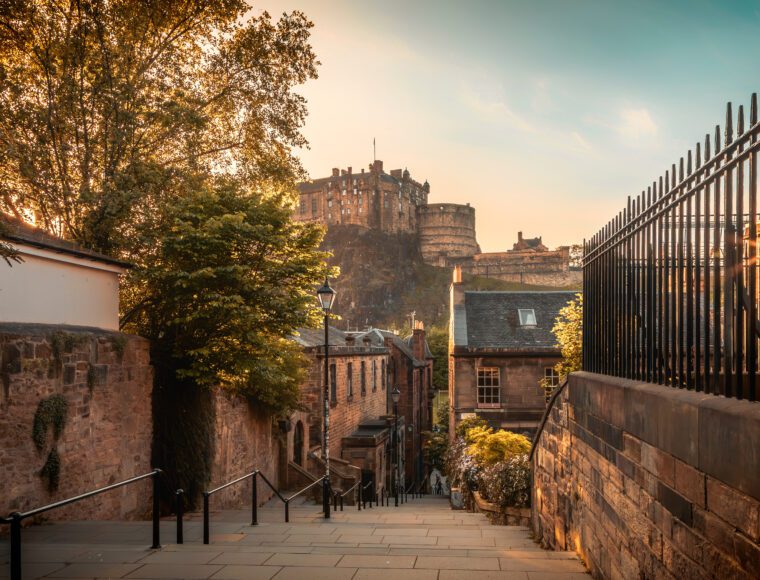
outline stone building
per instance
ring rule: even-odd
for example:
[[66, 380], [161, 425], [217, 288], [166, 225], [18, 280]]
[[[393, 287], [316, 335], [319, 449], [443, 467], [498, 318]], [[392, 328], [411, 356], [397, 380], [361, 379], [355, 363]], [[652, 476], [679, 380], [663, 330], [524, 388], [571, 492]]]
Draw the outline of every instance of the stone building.
[[390, 233], [415, 233], [417, 229], [417, 207], [426, 205], [430, 188], [427, 182], [422, 184], [411, 178], [409, 170], [396, 169], [387, 174], [383, 169], [383, 161], [377, 160], [371, 163], [368, 171], [362, 170], [355, 174], [350, 166], [344, 170], [333, 168], [332, 175], [299, 184], [300, 199], [293, 218], [302, 221], [313, 221], [329, 225], [359, 225]]
[[[379, 345], [332, 327], [329, 332], [330, 344], [329, 363], [330, 391], [330, 446], [331, 467], [337, 474], [332, 483], [337, 490], [350, 487], [350, 479], [359, 475], [364, 482], [373, 481], [377, 487], [386, 480], [387, 449], [391, 436], [392, 425], [387, 419], [389, 412], [388, 380], [389, 350], [383, 343]], [[288, 446], [288, 463], [297, 465], [312, 475], [321, 474], [324, 467], [321, 460], [323, 426], [324, 335], [322, 329], [300, 329], [294, 340], [302, 346], [310, 361], [309, 374], [301, 389], [305, 411], [296, 413], [291, 417], [292, 429]]]
[[333, 168], [332, 175], [299, 184], [299, 200], [293, 215], [296, 220], [322, 223], [331, 228], [347, 225], [360, 226], [390, 234], [415, 234], [417, 249], [425, 263], [441, 267], [460, 266], [465, 273], [532, 285], [557, 286], [580, 286], [582, 273], [570, 268], [570, 254], [568, 246], [550, 250], [542, 243], [541, 237], [527, 239], [518, 231], [518, 240], [510, 251], [482, 253], [477, 240], [474, 208], [469, 204], [429, 203], [430, 186], [427, 180], [422, 184], [412, 179], [408, 170], [396, 169], [387, 174], [383, 169], [383, 161], [375, 160], [369, 166], [369, 170], [354, 173], [351, 167], [344, 169]]
[[[423, 433], [432, 429], [432, 397], [434, 393], [432, 386], [433, 357], [426, 341], [424, 327], [420, 321], [416, 321], [413, 333], [405, 338], [387, 330], [371, 329], [362, 334], [362, 338], [369, 338], [373, 344], [384, 344], [389, 350], [388, 382], [390, 389], [397, 388], [401, 392], [397, 410], [405, 428], [400, 439], [400, 445], [403, 450], [401, 474], [406, 488], [422, 483], [427, 475], [423, 451]], [[393, 411], [392, 402], [388, 399], [389, 411]]]
[[463, 291], [459, 269], [455, 269], [450, 298], [449, 393], [452, 414], [450, 418], [451, 431], [465, 417], [476, 415], [486, 419], [491, 426], [529, 435], [535, 432], [545, 407], [544, 389], [540, 385], [541, 379], [558, 380], [553, 368], [560, 359], [560, 353], [551, 330], [561, 309], [574, 298], [575, 292], [499, 292]]

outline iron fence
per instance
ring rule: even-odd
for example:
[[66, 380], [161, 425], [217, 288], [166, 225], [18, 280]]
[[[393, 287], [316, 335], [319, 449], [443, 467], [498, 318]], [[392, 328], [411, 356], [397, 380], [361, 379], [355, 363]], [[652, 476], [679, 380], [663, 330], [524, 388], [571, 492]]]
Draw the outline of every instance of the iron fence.
[[723, 136], [719, 126], [691, 151], [644, 190], [588, 241], [584, 241], [583, 278], [584, 305], [583, 322], [583, 369], [593, 372], [755, 401], [758, 369], [758, 339], [760, 332], [758, 282], [758, 257], [757, 156], [760, 149], [757, 96], [752, 94], [749, 121], [745, 130], [744, 107], [739, 107], [735, 126], [732, 105], [728, 103]]

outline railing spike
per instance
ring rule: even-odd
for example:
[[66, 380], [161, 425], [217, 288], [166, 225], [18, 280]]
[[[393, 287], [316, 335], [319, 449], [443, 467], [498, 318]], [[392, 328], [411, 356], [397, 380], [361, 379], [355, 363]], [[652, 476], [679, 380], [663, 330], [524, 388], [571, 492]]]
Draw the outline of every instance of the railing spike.
[[710, 158], [711, 156], [711, 148], [710, 135], [706, 133], [705, 142], [705, 159], [706, 163]]
[[701, 152], [701, 143], [697, 141], [696, 146], [696, 167], [697, 169], [701, 167], [702, 163]]
[[714, 142], [715, 148], [715, 154], [717, 157], [717, 155], [721, 149], [720, 129], [720, 125], [716, 125], [715, 128], [715, 144]]
[[691, 175], [693, 170], [692, 161], [692, 152], [693, 151], [689, 150], [687, 156], [687, 176]]
[[744, 131], [744, 109], [743, 105], [739, 105], [737, 117], [737, 136], [743, 135]]
[[733, 142], [733, 124], [732, 103], [728, 101], [726, 109], [726, 116], [725, 139], [725, 145], [727, 146]]
[[677, 182], [676, 171], [676, 163], [672, 164], [671, 173], [671, 189], [675, 188], [675, 186]]
[[684, 177], [684, 158], [682, 157], [680, 158], [679, 167], [679, 175], [678, 179], [679, 181], [683, 181]]
[[753, 126], [758, 122], [758, 110], [757, 93], [753, 93], [751, 98], [750, 117], [750, 125]]

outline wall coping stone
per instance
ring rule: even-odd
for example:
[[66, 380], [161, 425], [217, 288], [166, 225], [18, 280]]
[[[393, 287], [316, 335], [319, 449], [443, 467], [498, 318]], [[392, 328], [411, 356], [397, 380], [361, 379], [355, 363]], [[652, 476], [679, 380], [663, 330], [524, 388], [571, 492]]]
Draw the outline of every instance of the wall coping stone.
[[[572, 404], [580, 405], [588, 412], [697, 468], [701, 471], [760, 501], [760, 444], [760, 403], [752, 402], [605, 375], [580, 371], [571, 374], [567, 393]], [[690, 433], [698, 433], [696, 441], [691, 437]]]

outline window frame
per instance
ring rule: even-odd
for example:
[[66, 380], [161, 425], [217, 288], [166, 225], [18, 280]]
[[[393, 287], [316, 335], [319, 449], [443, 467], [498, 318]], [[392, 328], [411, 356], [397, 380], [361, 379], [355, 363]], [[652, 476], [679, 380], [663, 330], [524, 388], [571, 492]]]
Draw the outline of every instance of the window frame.
[[[531, 308], [518, 308], [518, 315], [520, 326], [525, 327], [533, 327], [537, 326], [537, 318], [535, 313], [535, 309]], [[532, 323], [529, 322], [531, 316], [532, 318]], [[522, 313], [526, 313], [525, 315]]]
[[353, 366], [351, 361], [347, 363], [346, 371], [347, 383], [346, 387], [347, 391], [347, 397], [349, 400], [353, 398]]
[[476, 368], [476, 394], [477, 408], [484, 409], [496, 409], [501, 408], [501, 367], [494, 367], [483, 366]]
[[330, 363], [329, 367], [330, 383], [330, 397], [332, 403], [337, 404], [337, 367], [336, 363]]
[[363, 359], [360, 363], [360, 386], [361, 396], [365, 396], [367, 391], [366, 386], [366, 363]]
[[556, 371], [555, 367], [544, 367], [544, 378], [548, 385], [552, 387], [558, 386], [560, 381], [560, 375]]

